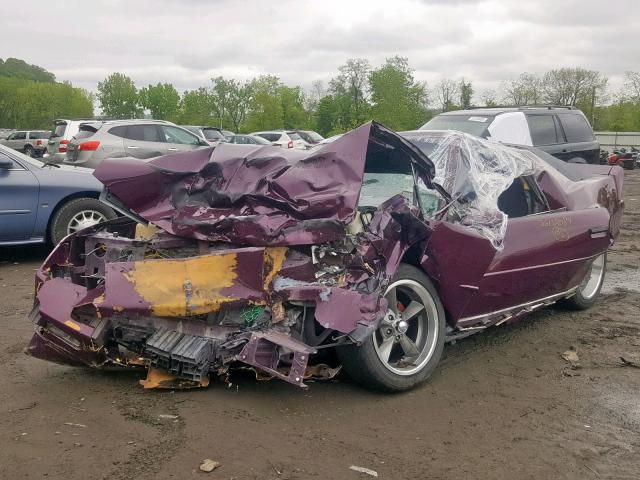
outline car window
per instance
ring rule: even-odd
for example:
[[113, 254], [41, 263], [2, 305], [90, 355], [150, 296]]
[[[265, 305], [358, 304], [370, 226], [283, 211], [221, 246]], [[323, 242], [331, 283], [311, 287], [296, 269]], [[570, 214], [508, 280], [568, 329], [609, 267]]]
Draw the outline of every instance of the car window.
[[17, 132], [13, 138], [13, 140], [25, 140], [26, 138], [26, 132]]
[[261, 137], [257, 136], [250, 136], [252, 137], [247, 137], [247, 143], [257, 144], [262, 145], [270, 145], [271, 143], [265, 139]]
[[215, 129], [209, 128], [203, 128], [202, 130], [203, 136], [204, 134], [205, 139], [210, 140], [216, 141], [217, 140], [224, 140], [225, 138], [223, 134], [219, 131]]
[[530, 130], [532, 142], [534, 146], [541, 145], [550, 145], [558, 143], [558, 135], [554, 119], [554, 115], [527, 115], [527, 120]]
[[561, 114], [559, 117], [568, 142], [589, 142], [594, 141], [594, 137], [591, 128], [584, 117], [579, 114]]
[[67, 123], [59, 123], [57, 124], [56, 124], [55, 128], [52, 134], [51, 135], [52, 139], [54, 137], [61, 137], [64, 135], [67, 125]]
[[287, 132], [287, 134], [291, 140], [301, 140], [301, 138], [299, 134], [295, 132]]
[[363, 179], [359, 202], [359, 207], [377, 207], [390, 198], [398, 194], [403, 195], [410, 203], [413, 199], [413, 176], [408, 173], [389, 173], [365, 172]]
[[306, 141], [310, 143], [316, 143], [322, 141], [324, 138], [320, 135], [317, 133], [313, 131], [301, 131], [297, 133]]
[[29, 132], [29, 138], [32, 139], [44, 139], [49, 138], [50, 134], [50, 132], [44, 131], [31, 131], [33, 132]]
[[440, 115], [433, 118], [421, 127], [420, 130], [454, 130], [464, 132], [476, 136], [482, 137], [486, 135], [487, 128], [495, 118], [492, 116], [463, 114], [465, 115]]
[[4, 161], [9, 160], [13, 165], [12, 169], [17, 169], [24, 170], [24, 167], [7, 155], [0, 151], [0, 159]]
[[160, 126], [163, 132], [167, 143], [181, 144], [192, 145], [199, 145], [200, 141], [198, 137], [186, 131], [176, 127], [168, 126]]
[[123, 138], [126, 138], [127, 126], [118, 126], [112, 128], [108, 130], [108, 133], [115, 136]]
[[7, 140], [11, 140], [15, 139], [16, 133], [14, 133], [10, 134], [7, 138]]
[[260, 133], [255, 135], [263, 138], [271, 142], [275, 142], [275, 141], [279, 140], [282, 135], [279, 133]]
[[145, 124], [141, 125], [131, 125], [127, 126], [126, 134], [125, 138], [133, 140], [141, 141], [154, 142], [162, 142], [164, 141], [161, 137], [159, 132], [157, 126], [152, 124]]

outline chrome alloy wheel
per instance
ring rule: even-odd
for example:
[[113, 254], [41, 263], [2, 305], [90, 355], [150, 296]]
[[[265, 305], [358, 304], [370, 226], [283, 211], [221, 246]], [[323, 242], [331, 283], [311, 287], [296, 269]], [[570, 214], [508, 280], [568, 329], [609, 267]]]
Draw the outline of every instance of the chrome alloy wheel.
[[69, 222], [67, 229], [67, 235], [75, 232], [82, 229], [90, 227], [96, 224], [108, 220], [101, 212], [94, 210], [83, 210], [74, 215]]
[[385, 367], [392, 372], [399, 375], [411, 375], [421, 370], [429, 361], [435, 352], [438, 341], [438, 311], [431, 295], [420, 283], [409, 279], [402, 279], [392, 283], [388, 288], [385, 297], [388, 302], [388, 310], [379, 328], [375, 333], [373, 338], [375, 350], [380, 360]]

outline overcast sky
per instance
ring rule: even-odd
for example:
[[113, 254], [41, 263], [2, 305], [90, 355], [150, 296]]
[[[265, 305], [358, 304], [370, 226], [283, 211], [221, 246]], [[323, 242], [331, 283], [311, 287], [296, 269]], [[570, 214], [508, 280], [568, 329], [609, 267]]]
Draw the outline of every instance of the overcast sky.
[[309, 86], [316, 80], [329, 80], [348, 57], [365, 57], [375, 66], [394, 54], [408, 57], [418, 79], [433, 84], [443, 77], [472, 79], [476, 90], [497, 87], [501, 81], [523, 72], [543, 72], [554, 67], [579, 66], [607, 73], [615, 87], [625, 70], [640, 70], [640, 0], [358, 0], [70, 0], [29, 0], [17, 3], [3, 0], [0, 4], [0, 58], [17, 57], [46, 68], [62, 79], [95, 92], [97, 83], [116, 70], [132, 77], [138, 86], [160, 82], [171, 82], [180, 90], [208, 85], [211, 76], [222, 75], [245, 79], [265, 73], [277, 75], [287, 84]]

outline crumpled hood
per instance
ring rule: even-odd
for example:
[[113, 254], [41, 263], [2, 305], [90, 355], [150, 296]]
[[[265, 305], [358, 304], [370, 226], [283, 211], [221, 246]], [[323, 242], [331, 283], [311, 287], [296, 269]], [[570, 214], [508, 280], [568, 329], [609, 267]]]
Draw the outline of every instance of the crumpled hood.
[[148, 162], [118, 159], [106, 160], [94, 171], [94, 175], [105, 185], [110, 196], [114, 196], [134, 213], [172, 234], [182, 237], [263, 246], [314, 244], [334, 241], [344, 236], [346, 225], [354, 219], [360, 193], [368, 153], [378, 148], [408, 156], [422, 176], [430, 180], [434, 174], [434, 166], [427, 156], [411, 143], [377, 123], [371, 122], [355, 129], [333, 142], [311, 152], [288, 150], [270, 146], [250, 147], [223, 143], [216, 147], [160, 157]]

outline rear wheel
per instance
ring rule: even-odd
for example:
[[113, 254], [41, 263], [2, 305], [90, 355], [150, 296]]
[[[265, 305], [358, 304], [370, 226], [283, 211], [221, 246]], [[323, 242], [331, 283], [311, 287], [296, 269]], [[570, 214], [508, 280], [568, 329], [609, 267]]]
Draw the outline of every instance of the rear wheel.
[[570, 308], [578, 310], [583, 310], [592, 306], [596, 301], [597, 297], [601, 290], [605, 275], [607, 262], [606, 253], [604, 253], [594, 259], [585, 277], [574, 295], [562, 301], [563, 304]]
[[385, 295], [389, 305], [388, 310], [378, 330], [360, 345], [351, 345], [337, 348], [336, 352], [346, 371], [354, 380], [368, 388], [392, 392], [407, 390], [426, 380], [436, 367], [443, 351], [446, 329], [444, 310], [433, 284], [425, 274], [413, 266], [401, 264]]
[[28, 145], [24, 147], [24, 154], [29, 157], [34, 157], [34, 150], [32, 146]]
[[61, 206], [54, 215], [51, 223], [49, 232], [51, 241], [54, 245], [58, 243], [66, 236], [77, 231], [110, 219], [117, 218], [115, 212], [110, 208], [98, 200], [93, 198], [78, 198], [70, 201]]

